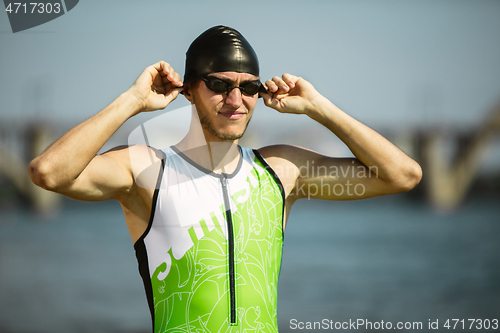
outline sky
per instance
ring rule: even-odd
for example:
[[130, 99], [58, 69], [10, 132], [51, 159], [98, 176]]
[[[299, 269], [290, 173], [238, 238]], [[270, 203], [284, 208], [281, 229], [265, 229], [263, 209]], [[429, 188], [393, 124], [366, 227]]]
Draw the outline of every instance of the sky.
[[[427, 128], [461, 130], [476, 127], [500, 100], [500, 1], [423, 0], [415, 1], [404, 0], [266, 1], [177, 1], [81, 0], [71, 11], [52, 21], [22, 32], [12, 33], [6, 13], [0, 13], [0, 120], [4, 127], [13, 123], [46, 122], [65, 127], [71, 126], [97, 113], [131, 85], [144, 68], [160, 60], [166, 60], [183, 76], [185, 52], [192, 41], [207, 28], [221, 24], [236, 28], [250, 41], [259, 56], [262, 80], [288, 72], [310, 81], [317, 90], [350, 115], [375, 129], [404, 132]], [[283, 138], [296, 135], [306, 141], [314, 128], [323, 133], [312, 120], [292, 115], [283, 115], [267, 108], [259, 101], [250, 128], [265, 129], [265, 133]], [[182, 96], [166, 108], [166, 112], [187, 106], [188, 102]], [[162, 113], [137, 116], [127, 130]]]
[[[490, 110], [500, 102], [500, 0], [273, 0], [237, 1], [237, 0], [190, 1], [190, 0], [82, 0], [70, 11], [59, 18], [23, 32], [12, 33], [6, 12], [0, 12], [0, 145], [9, 129], [17, 130], [22, 125], [48, 123], [62, 132], [99, 112], [129, 88], [144, 68], [161, 60], [168, 61], [181, 76], [184, 74], [184, 55], [190, 43], [205, 30], [216, 25], [227, 25], [239, 30], [253, 46], [259, 57], [262, 80], [289, 73], [308, 79], [321, 93], [350, 115], [380, 132], [400, 135], [425, 130], [447, 132], [471, 130], [483, 122]], [[245, 139], [255, 145], [279, 142], [294, 143], [325, 153], [346, 155], [346, 148], [332, 134], [305, 116], [285, 115], [265, 107], [260, 100]], [[144, 123], [159, 128], [150, 131], [170, 134], [187, 126], [189, 105], [182, 95], [163, 111], [134, 116], [117, 132], [116, 140], [104, 147], [127, 142], [135, 128]], [[431, 224], [421, 239], [431, 239], [425, 245], [431, 252], [442, 242], [446, 247], [455, 240], [454, 233], [441, 236], [448, 228], [446, 223]], [[487, 235], [486, 224], [477, 228], [474, 209], [448, 229], [461, 234], [462, 232], [475, 236]], [[473, 256], [489, 253], [489, 243], [479, 242], [469, 256], [456, 256], [452, 246], [450, 263], [465, 261], [486, 267], [487, 262]], [[471, 275], [461, 275], [449, 279], [457, 282], [452, 287], [477, 280], [481, 270], [469, 270]], [[493, 169], [500, 170], [500, 140], [497, 139], [495, 153], [489, 157]], [[410, 214], [412, 218], [405, 218], [402, 209], [390, 214], [400, 215], [403, 224], [421, 218], [424, 210]], [[468, 234], [456, 242], [463, 249], [472, 246]], [[413, 275], [408, 281], [430, 281], [428, 276]], [[403, 251], [394, 257], [395, 266], [403, 267], [399, 258], [406, 258]], [[160, 135], [157, 140], [163, 147], [173, 143]], [[378, 206], [376, 212], [391, 209], [392, 206]], [[445, 279], [432, 286], [443, 286], [450, 281]], [[26, 291], [39, 280], [31, 279]], [[37, 237], [30, 249], [45, 237]], [[356, 235], [357, 221], [350, 225]], [[419, 289], [408, 289], [413, 297]], [[436, 301], [442, 310], [442, 300]]]

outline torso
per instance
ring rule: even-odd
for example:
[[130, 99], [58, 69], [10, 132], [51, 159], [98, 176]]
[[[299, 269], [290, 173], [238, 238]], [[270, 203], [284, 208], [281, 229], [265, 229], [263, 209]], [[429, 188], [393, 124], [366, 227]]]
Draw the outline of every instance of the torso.
[[[134, 244], [147, 229], [152, 207], [154, 192], [154, 186], [148, 186], [146, 188], [136, 185], [127, 196], [120, 201], [128, 229]], [[266, 159], [269, 165], [275, 171], [281, 182], [284, 188], [285, 196], [285, 209], [283, 221], [283, 231], [285, 229], [291, 207], [295, 199], [290, 193], [292, 191], [297, 175], [286, 170], [291, 170], [289, 162], [272, 156], [277, 147], [265, 147], [257, 151]], [[160, 161], [158, 152], [156, 152], [154, 161], [155, 166], [151, 173], [158, 175], [160, 164], [155, 163]]]
[[[238, 325], [245, 325], [250, 317], [254, 322], [262, 321], [263, 325], [274, 325], [276, 307], [269, 298], [274, 299], [276, 293], [269, 290], [255, 290], [256, 286], [252, 279], [275, 279], [272, 285], [276, 286], [280, 260], [283, 225], [283, 195], [273, 177], [264, 168], [261, 162], [256, 159], [251, 150], [244, 150], [245, 164], [231, 177], [223, 177], [198, 170], [184, 160], [175, 155], [170, 162], [184, 164], [171, 168], [166, 165], [167, 174], [163, 175], [163, 181], [171, 182], [166, 189], [164, 183], [157, 193], [158, 202], [154, 202], [155, 193], [154, 189], [137, 189], [134, 201], [122, 202], [129, 229], [134, 240], [143, 279], [152, 293], [149, 297], [151, 306], [166, 312], [175, 300], [176, 319], [187, 310], [193, 317], [184, 317], [178, 322], [162, 318], [162, 322], [156, 322], [157, 327], [175, 327], [185, 321], [206, 325], [211, 324], [212, 329], [219, 328], [231, 321], [230, 304], [235, 304], [232, 317]], [[227, 229], [224, 206], [233, 207], [231, 215], [234, 235], [239, 235], [234, 239], [237, 298], [233, 303], [224, 296], [228, 292], [225, 278], [215, 277], [227, 274], [227, 253], [225, 237], [231, 232]], [[281, 199], [276, 202], [279, 206], [273, 207], [273, 214], [262, 219], [263, 212], [270, 213], [268, 205], [278, 193]], [[176, 199], [181, 196], [199, 204], [179, 209], [183, 204]], [[221, 195], [222, 178], [227, 178], [227, 196]], [[263, 264], [262, 260], [269, 260], [270, 253], [275, 253], [274, 265]], [[212, 287], [222, 283], [218, 288], [220, 295], [214, 298]], [[183, 292], [191, 300], [188, 307], [184, 303], [188, 298], [176, 298]], [[212, 257], [220, 250], [222, 263]], [[156, 211], [150, 222], [149, 215], [154, 206]], [[185, 280], [184, 274], [193, 275], [193, 280]], [[183, 177], [188, 173], [196, 176], [192, 179]], [[146, 269], [143, 263], [145, 254], [148, 259]], [[257, 317], [254, 306], [258, 306], [260, 313]], [[188, 258], [192, 258], [194, 266], [190, 267]], [[272, 234], [272, 242], [264, 240]], [[201, 190], [202, 199], [195, 199]], [[170, 227], [174, 223], [185, 227]], [[211, 306], [207, 299], [217, 302]], [[271, 292], [270, 297], [263, 297], [267, 292]], [[238, 332], [242, 326], [234, 326]], [[166, 150], [167, 156], [173, 152]], [[192, 319], [201, 316], [205, 319]], [[202, 297], [199, 303], [196, 297]], [[186, 286], [175, 292], [182, 285]]]

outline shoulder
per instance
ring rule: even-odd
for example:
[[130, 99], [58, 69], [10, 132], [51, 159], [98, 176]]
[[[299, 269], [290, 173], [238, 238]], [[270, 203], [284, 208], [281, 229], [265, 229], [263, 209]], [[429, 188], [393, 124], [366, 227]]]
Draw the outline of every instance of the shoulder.
[[120, 168], [115, 168], [116, 173], [120, 169], [132, 176], [135, 184], [145, 188], [155, 188], [157, 176], [162, 166], [162, 161], [165, 157], [164, 151], [156, 148], [144, 145], [125, 146], [119, 146], [109, 150], [102, 154], [102, 157], [114, 160], [116, 166], [120, 165]]
[[285, 187], [285, 193], [290, 191], [286, 189], [292, 188], [299, 175], [301, 163], [299, 161], [304, 158], [302, 156], [305, 150], [304, 148], [288, 145], [274, 145], [270, 146], [266, 146], [256, 150], [266, 161], [278, 176]]
[[301, 174], [302, 171], [304, 171], [302, 176], [309, 173], [305, 172], [305, 171], [314, 166], [319, 166], [325, 164], [327, 160], [335, 160], [326, 156], [305, 148], [289, 145], [275, 145], [271, 146], [268, 146], [258, 149], [258, 151], [281, 178], [287, 179], [289, 181], [295, 182]]
[[158, 161], [164, 158], [165, 154], [164, 151], [156, 148], [144, 145], [134, 145], [130, 146], [126, 145], [122, 145], [113, 148], [101, 154], [103, 156], [111, 157], [117, 159], [125, 161], [129, 161], [137, 159], [140, 160], [148, 156], [148, 161]]
[[113, 148], [99, 155], [100, 158], [110, 159], [117, 163], [121, 164], [125, 167], [129, 168], [131, 172], [133, 169], [144, 169], [153, 164], [159, 163], [164, 158], [165, 154], [163, 151], [146, 145], [134, 145], [130, 146], [126, 145], [122, 145]]
[[268, 162], [277, 165], [288, 164], [292, 163], [293, 164], [298, 165], [302, 164], [301, 161], [306, 160], [312, 156], [319, 155], [319, 154], [311, 150], [296, 146], [281, 144], [283, 145], [278, 145], [266, 146], [261, 148], [257, 150]]

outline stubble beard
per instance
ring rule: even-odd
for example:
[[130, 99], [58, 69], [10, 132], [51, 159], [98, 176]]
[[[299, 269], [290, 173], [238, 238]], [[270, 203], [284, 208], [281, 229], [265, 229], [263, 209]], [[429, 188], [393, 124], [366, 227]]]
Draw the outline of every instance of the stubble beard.
[[243, 130], [241, 133], [225, 133], [218, 130], [214, 125], [212, 120], [206, 115], [199, 111], [197, 106], [197, 111], [200, 122], [202, 129], [206, 130], [213, 135], [218, 138], [225, 140], [232, 140], [230, 141], [239, 140], [243, 136], [246, 130], [251, 119], [251, 115], [247, 120]]

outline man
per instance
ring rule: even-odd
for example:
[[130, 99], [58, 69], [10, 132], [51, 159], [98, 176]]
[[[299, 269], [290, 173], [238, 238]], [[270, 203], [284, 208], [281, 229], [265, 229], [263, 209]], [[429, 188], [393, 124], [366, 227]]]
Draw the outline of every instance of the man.
[[[31, 180], [41, 187], [78, 199], [92, 201], [115, 199], [121, 203], [129, 231], [133, 240], [153, 319], [153, 332], [242, 332], [246, 330], [277, 332], [276, 298], [284, 229], [291, 206], [297, 199], [308, 198], [335, 200], [359, 199], [408, 191], [420, 182], [421, 172], [418, 164], [377, 133], [344, 113], [315, 90], [311, 84], [302, 78], [287, 74], [260, 83], [257, 56], [245, 38], [234, 29], [218, 26], [205, 31], [191, 45], [187, 53], [184, 83], [169, 64], [161, 61], [145, 69], [131, 88], [95, 116], [77, 126], [61, 137], [29, 165]], [[238, 146], [260, 95], [267, 106], [280, 112], [301, 114], [321, 123], [344, 142], [356, 158], [331, 158], [300, 147], [280, 145], [253, 150]], [[100, 155], [95, 155], [116, 130], [129, 118], [141, 112], [163, 109], [182, 93], [193, 105], [193, 115], [188, 135], [176, 145], [160, 150], [145, 146], [119, 147]]]

